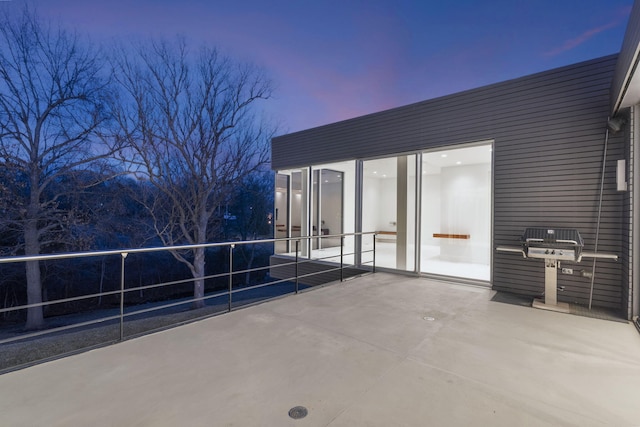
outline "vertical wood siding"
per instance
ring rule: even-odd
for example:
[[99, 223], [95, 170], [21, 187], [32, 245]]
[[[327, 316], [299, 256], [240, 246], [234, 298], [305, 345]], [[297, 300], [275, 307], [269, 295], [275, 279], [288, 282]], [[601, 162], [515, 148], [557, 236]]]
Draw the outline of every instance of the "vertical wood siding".
[[[280, 169], [345, 160], [387, 156], [476, 141], [494, 139], [494, 177], [493, 246], [515, 244], [526, 227], [551, 227], [578, 228], [585, 242], [585, 250], [594, 250], [599, 193], [606, 124], [609, 112], [609, 93], [617, 57], [613, 55], [513, 80], [275, 138], [272, 142], [272, 168]], [[599, 251], [616, 253], [626, 258], [623, 236], [628, 235], [628, 201], [624, 194], [616, 191], [616, 160], [626, 158], [624, 131], [609, 137], [600, 233]], [[544, 268], [541, 260], [525, 260], [512, 254], [493, 252], [493, 289], [539, 296], [544, 290]], [[625, 262], [598, 260], [594, 292], [594, 305], [620, 309], [622, 302], [623, 268], [628, 268]], [[559, 294], [559, 301], [588, 303], [590, 279], [575, 275], [559, 275], [558, 282], [565, 290]], [[578, 264], [562, 262], [575, 271], [591, 269], [591, 261]]]

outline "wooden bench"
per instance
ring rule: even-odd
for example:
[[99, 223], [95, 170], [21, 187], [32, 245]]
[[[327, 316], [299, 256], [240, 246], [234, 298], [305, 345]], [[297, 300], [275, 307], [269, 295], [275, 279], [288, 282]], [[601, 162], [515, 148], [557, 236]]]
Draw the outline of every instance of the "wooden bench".
[[434, 233], [433, 236], [434, 238], [438, 238], [459, 239], [470, 239], [470, 235], [468, 234], [452, 234], [438, 233]]
[[375, 236], [376, 240], [376, 241], [383, 242], [395, 242], [397, 238], [397, 232], [393, 231], [377, 231]]

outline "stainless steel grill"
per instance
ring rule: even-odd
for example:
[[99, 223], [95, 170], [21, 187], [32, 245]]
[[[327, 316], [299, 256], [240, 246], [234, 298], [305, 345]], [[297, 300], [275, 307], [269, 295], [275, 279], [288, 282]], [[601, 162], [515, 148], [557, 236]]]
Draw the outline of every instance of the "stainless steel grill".
[[584, 243], [577, 229], [549, 228], [526, 228], [521, 238], [521, 247], [507, 246], [496, 247], [497, 251], [521, 253], [524, 258], [544, 259], [545, 265], [545, 287], [544, 300], [534, 299], [533, 307], [556, 311], [569, 312], [569, 304], [557, 302], [557, 271], [560, 267], [560, 261], [581, 262], [584, 257], [595, 258], [603, 258], [616, 260], [618, 255], [583, 251]]
[[526, 228], [522, 238], [523, 252], [527, 258], [538, 258], [580, 262], [582, 255], [582, 251], [584, 244], [579, 232], [575, 229]]

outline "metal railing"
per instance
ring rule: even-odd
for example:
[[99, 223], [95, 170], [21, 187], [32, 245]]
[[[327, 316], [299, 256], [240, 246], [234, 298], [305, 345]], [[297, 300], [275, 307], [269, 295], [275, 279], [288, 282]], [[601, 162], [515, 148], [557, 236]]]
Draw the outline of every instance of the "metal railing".
[[[31, 261], [47, 261], [111, 256], [120, 258], [120, 289], [46, 301], [39, 303], [0, 308], [0, 314], [4, 314], [37, 307], [49, 306], [105, 297], [117, 297], [119, 301], [119, 313], [42, 330], [23, 333], [12, 337], [0, 339], [0, 345], [34, 338], [47, 334], [51, 334], [113, 321], [119, 321], [119, 335], [117, 339], [103, 344], [125, 340], [124, 328], [126, 319], [187, 304], [201, 303], [205, 307], [207, 302], [216, 299], [226, 298], [226, 309], [202, 316], [195, 316], [187, 321], [192, 321], [216, 315], [233, 310], [234, 295], [274, 285], [293, 282], [293, 291], [259, 299], [256, 303], [277, 297], [300, 292], [301, 281], [313, 276], [338, 272], [339, 281], [345, 280], [345, 270], [351, 269], [352, 275], [370, 272], [375, 273], [375, 232], [362, 232], [317, 236], [310, 236], [215, 243], [147, 248], [54, 254], [33, 256], [20, 256], [0, 258], [0, 265], [5, 264], [25, 263]], [[228, 248], [228, 271], [197, 278], [190, 277], [185, 279], [156, 283], [152, 283], [131, 287], [126, 287], [126, 261], [128, 256], [132, 254], [193, 250], [199, 248]], [[198, 298], [182, 299], [126, 312], [125, 305], [126, 296], [131, 293], [186, 284], [200, 280], [221, 279], [227, 277], [227, 289], [223, 291], [215, 291]], [[274, 251], [270, 255], [289, 256], [292, 261], [251, 268], [234, 269], [234, 251], [239, 247], [246, 245], [264, 245], [271, 244], [275, 245], [279, 242], [291, 242], [286, 245], [296, 244], [293, 256], [289, 253], [279, 254]], [[268, 281], [254, 285], [234, 288], [234, 278], [240, 275], [286, 268], [293, 268], [294, 274], [289, 277]], [[323, 256], [313, 256], [313, 243], [325, 239], [340, 239], [339, 253], [330, 253]], [[372, 249], [345, 253], [345, 238], [354, 238], [354, 248], [362, 248], [362, 240], [371, 236]], [[301, 274], [301, 267], [308, 263], [322, 263], [325, 268]], [[362, 262], [362, 256], [369, 253], [373, 254], [370, 261]], [[346, 257], [353, 257], [353, 262], [345, 263]], [[166, 327], [145, 331], [146, 334]], [[187, 322], [179, 322], [169, 327]], [[135, 334], [126, 338], [141, 335]]]

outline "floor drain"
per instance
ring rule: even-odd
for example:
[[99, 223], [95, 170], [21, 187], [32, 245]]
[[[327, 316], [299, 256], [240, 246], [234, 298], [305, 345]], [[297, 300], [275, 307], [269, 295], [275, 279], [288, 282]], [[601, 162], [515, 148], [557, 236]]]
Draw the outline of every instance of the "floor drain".
[[289, 416], [294, 419], [301, 419], [307, 416], [308, 412], [306, 408], [302, 406], [298, 406], [291, 408], [288, 413]]

